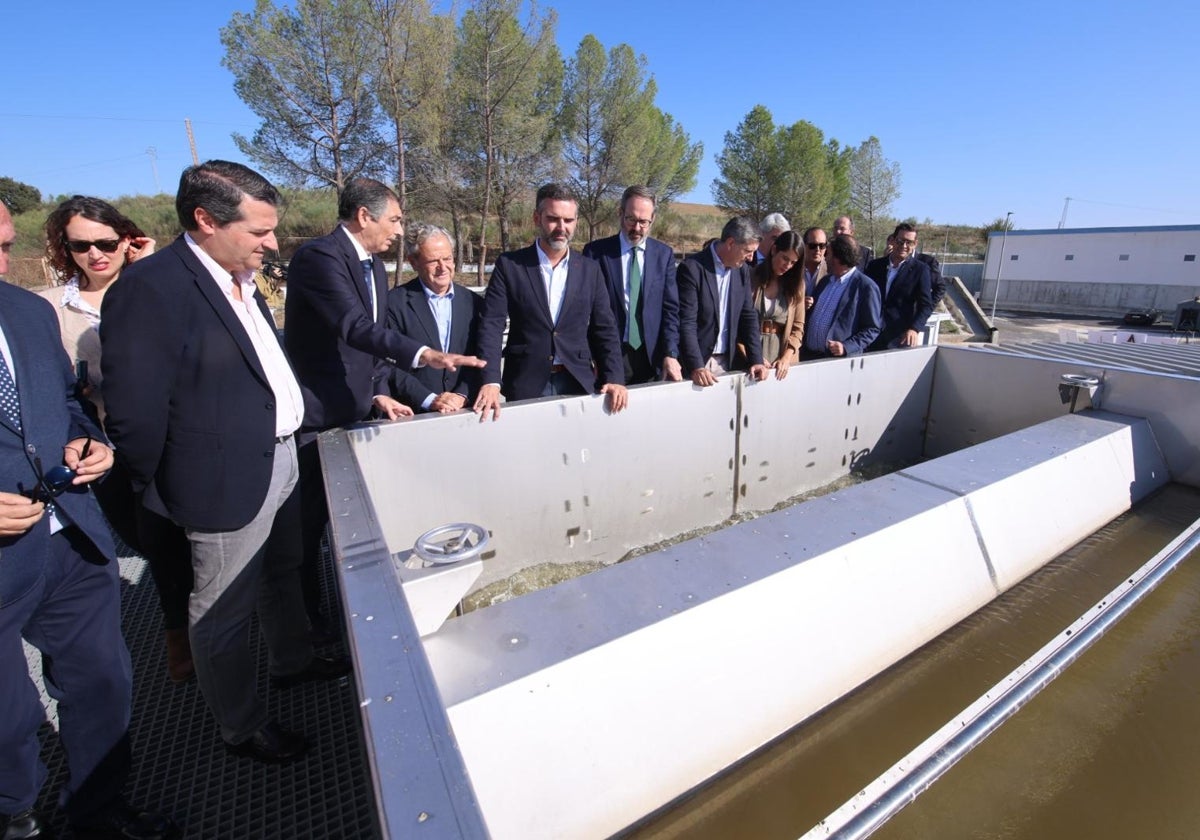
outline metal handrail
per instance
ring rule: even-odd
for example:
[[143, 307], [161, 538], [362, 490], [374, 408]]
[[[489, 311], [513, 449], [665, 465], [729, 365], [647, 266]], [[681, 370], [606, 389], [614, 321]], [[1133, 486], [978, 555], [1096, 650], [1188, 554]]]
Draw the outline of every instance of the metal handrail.
[[1050, 683], [1132, 609], [1200, 544], [1200, 519], [1195, 521], [1159, 552], [1068, 627], [892, 767], [803, 835], [802, 840], [857, 840], [868, 837], [925, 790]]

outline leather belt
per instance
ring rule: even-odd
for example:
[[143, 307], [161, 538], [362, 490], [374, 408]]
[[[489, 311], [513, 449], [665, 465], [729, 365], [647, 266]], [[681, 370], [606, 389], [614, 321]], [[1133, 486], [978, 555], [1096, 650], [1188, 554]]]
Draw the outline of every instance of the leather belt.
[[550, 370], [551, 374], [563, 373], [567, 370], [565, 366], [561, 364], [552, 364]]
[[274, 438], [276, 445], [284, 444], [293, 439], [294, 434], [287, 434], [289, 435], [278, 436]]
[[767, 334], [776, 335], [781, 332], [783, 326], [773, 321], [763, 321], [761, 324], [761, 334]]

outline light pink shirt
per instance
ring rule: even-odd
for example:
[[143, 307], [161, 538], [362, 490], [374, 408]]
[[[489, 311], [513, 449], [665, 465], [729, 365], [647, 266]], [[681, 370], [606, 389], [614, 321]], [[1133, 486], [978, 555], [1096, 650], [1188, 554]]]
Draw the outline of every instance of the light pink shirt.
[[[185, 233], [185, 241], [210, 274], [244, 329], [253, 347], [275, 397], [276, 415], [276, 437], [282, 437], [293, 434], [300, 426], [303, 416], [303, 399], [299, 385], [275, 333], [275, 326], [268, 321], [259, 308], [254, 298], [256, 290], [253, 271], [240, 272], [235, 276], [219, 265]], [[233, 295], [234, 282], [240, 287], [242, 300], [237, 300]]]

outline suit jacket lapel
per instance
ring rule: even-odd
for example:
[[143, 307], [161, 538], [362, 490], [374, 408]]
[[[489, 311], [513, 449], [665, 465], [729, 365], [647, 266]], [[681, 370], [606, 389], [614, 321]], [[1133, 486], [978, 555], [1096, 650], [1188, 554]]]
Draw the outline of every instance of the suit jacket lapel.
[[416, 319], [424, 331], [427, 345], [441, 351], [441, 343], [435, 320], [423, 288], [418, 280], [417, 286], [408, 288], [407, 302]]
[[451, 308], [452, 312], [451, 329], [448, 344], [450, 353], [463, 353], [466, 349], [472, 314], [471, 301], [467, 296], [475, 293], [461, 287], [455, 287]]
[[546, 286], [543, 280], [540, 267], [540, 258], [536, 242], [528, 248], [530, 260], [526, 265], [527, 272], [534, 299], [540, 302], [540, 310], [544, 316], [548, 325], [553, 328], [555, 320], [551, 311]]
[[[611, 253], [605, 257], [608, 267], [607, 275], [609, 279], [610, 291], [620, 316], [619, 328], [623, 331], [628, 319], [625, 303], [625, 286], [624, 275], [622, 271], [621, 246], [619, 235], [615, 240], [615, 254]], [[645, 287], [645, 272], [643, 268], [643, 291]]]
[[703, 251], [701, 263], [706, 270], [703, 275], [703, 281], [715, 312], [719, 313], [720, 308], [719, 293], [719, 285], [717, 279], [717, 271], [716, 262], [711, 247]]
[[[357, 294], [367, 313], [372, 314], [372, 303], [369, 292], [364, 281], [362, 264], [347, 232], [336, 229], [333, 234], [339, 243]], [[377, 255], [372, 257], [372, 271], [377, 300], [386, 300], [386, 271]], [[375, 314], [375, 319], [378, 323], [385, 307], [380, 307]]]
[[[212, 276], [191, 251], [187, 243], [181, 239], [177, 241], [181, 249], [180, 254], [186, 267], [192, 271], [197, 288], [201, 294], [207, 301], [238, 347], [250, 368], [264, 384], [270, 385], [264, 370], [244, 326], [233, 311], [230, 304]], [[265, 305], [260, 295], [255, 292], [256, 302], [261, 313]]]

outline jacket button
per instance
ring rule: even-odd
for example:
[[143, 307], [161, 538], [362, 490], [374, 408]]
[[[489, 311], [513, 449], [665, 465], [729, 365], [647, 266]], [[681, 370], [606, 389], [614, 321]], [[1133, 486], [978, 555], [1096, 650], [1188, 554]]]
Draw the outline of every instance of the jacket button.
[[263, 453], [263, 454], [265, 458], [272, 458], [274, 453], [272, 452], [274, 451], [267, 451]]
[[35, 445], [30, 443], [26, 445], [26, 450], [28, 454], [33, 455], [37, 455], [37, 449]]
[[268, 410], [274, 410], [275, 407], [273, 402], [267, 402], [264, 407]]

